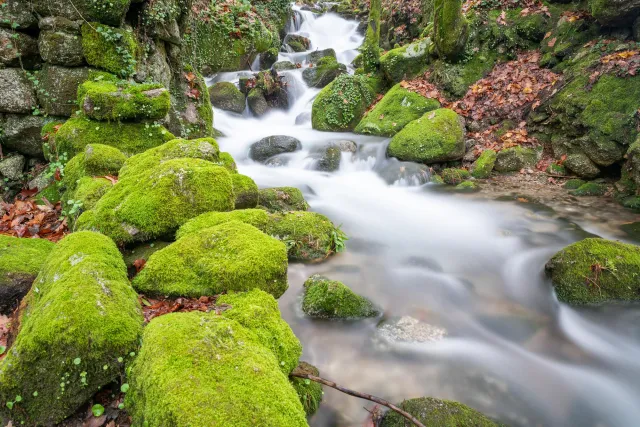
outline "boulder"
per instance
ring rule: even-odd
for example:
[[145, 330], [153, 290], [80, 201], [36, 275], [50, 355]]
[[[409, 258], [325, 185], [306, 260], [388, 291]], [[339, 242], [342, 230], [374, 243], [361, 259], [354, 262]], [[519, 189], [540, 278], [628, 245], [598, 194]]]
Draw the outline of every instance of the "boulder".
[[336, 53], [334, 49], [329, 48], [322, 50], [318, 50], [311, 52], [307, 55], [306, 60], [309, 63], [313, 64], [317, 64], [322, 58], [329, 57], [336, 58]]
[[128, 10], [132, 0], [117, 0], [106, 3], [99, 3], [92, 0], [82, 0], [70, 2], [65, 0], [31, 0], [31, 4], [35, 12], [42, 16], [48, 17], [51, 16], [62, 17], [72, 21], [84, 20], [95, 21], [115, 26], [121, 25], [125, 15]]
[[602, 25], [609, 26], [621, 26], [630, 24], [640, 13], [640, 0], [589, 0], [589, 4], [592, 16]]
[[7, 68], [5, 69], [0, 69], [0, 112], [30, 114], [36, 108], [38, 104], [35, 91], [25, 72], [17, 68]]
[[71, 68], [45, 64], [40, 74], [40, 86], [41, 90], [38, 91], [38, 101], [44, 112], [49, 115], [71, 117], [78, 109], [78, 89], [81, 84], [89, 78], [92, 69], [85, 67], [79, 67]]
[[15, 151], [30, 157], [34, 157], [43, 158], [43, 147], [41, 133], [44, 126], [48, 123], [54, 122], [55, 118], [50, 117], [16, 114], [6, 114], [5, 120], [2, 124], [4, 131], [0, 138], [4, 148]]
[[10, 315], [29, 290], [47, 256], [56, 245], [46, 239], [31, 239], [0, 235], [0, 315]]
[[19, 180], [23, 178], [23, 174], [24, 168], [26, 162], [24, 156], [17, 154], [0, 160], [0, 177], [5, 178], [9, 180]]
[[105, 70], [122, 77], [127, 77], [131, 76], [135, 73], [135, 69], [138, 46], [133, 34], [130, 30], [121, 29], [93, 22], [84, 24], [81, 28], [83, 53], [88, 64]]
[[312, 125], [314, 129], [322, 131], [352, 131], [360, 121], [366, 110], [374, 99], [374, 94], [366, 77], [362, 75], [354, 75], [342, 74], [323, 89], [314, 100], [312, 110]]
[[38, 20], [31, 8], [25, 7], [23, 0], [7, 0], [3, 3], [4, 7], [0, 7], [0, 27], [10, 28], [14, 29], [23, 30], [29, 29], [37, 26]]
[[354, 130], [357, 133], [391, 137], [395, 135], [411, 122], [421, 117], [427, 112], [440, 108], [440, 103], [434, 99], [428, 99], [414, 92], [408, 90], [398, 84], [391, 88], [387, 93], [376, 105], [372, 110], [367, 113]]
[[422, 185], [430, 181], [430, 175], [429, 167], [425, 165], [411, 162], [402, 162], [395, 159], [387, 159], [387, 161], [382, 168], [377, 171], [383, 179], [389, 184], [412, 185], [417, 186]]
[[258, 88], [254, 88], [249, 91], [247, 98], [247, 103], [249, 108], [253, 115], [257, 117], [261, 117], [269, 112], [270, 107], [262, 91]]
[[524, 148], [521, 146], [517, 146], [499, 151], [497, 154], [495, 162], [495, 170], [499, 172], [517, 172], [524, 168], [531, 168], [535, 166], [538, 160], [538, 152], [532, 148]]
[[334, 234], [340, 232], [327, 217], [316, 212], [292, 211], [286, 213], [274, 214], [270, 215], [270, 221], [267, 226], [266, 233], [288, 244], [288, 256], [291, 261], [309, 262], [323, 260], [332, 254], [336, 249]]
[[287, 50], [291, 52], [302, 52], [307, 51], [310, 47], [310, 40], [306, 37], [300, 35], [294, 34], [287, 34], [283, 41], [283, 47]]
[[440, 327], [423, 322], [411, 316], [403, 316], [398, 318], [394, 318], [386, 320], [378, 326], [375, 336], [376, 340], [389, 344], [408, 343], [412, 344], [429, 343], [437, 342], [443, 340], [447, 335], [447, 331]]
[[337, 77], [342, 74], [347, 74], [347, 69], [345, 65], [337, 62], [335, 58], [328, 56], [320, 59], [314, 66], [306, 68], [303, 71], [302, 76], [307, 85], [314, 88], [323, 88], [333, 81]]
[[259, 190], [259, 205], [267, 210], [271, 212], [306, 211], [309, 207], [300, 190], [294, 187], [273, 187]]
[[101, 197], [104, 196], [113, 185], [111, 181], [105, 178], [99, 177], [82, 177], [77, 183], [75, 187], [75, 191], [67, 196], [60, 199], [64, 202], [71, 200], [80, 205], [82, 210], [89, 210], [94, 209]]
[[279, 154], [295, 152], [296, 151], [302, 149], [301, 143], [298, 139], [284, 135], [277, 135], [264, 138], [257, 142], [251, 145], [249, 155], [249, 157], [255, 161], [264, 162], [271, 157]]
[[404, 161], [410, 161], [428, 164], [446, 161], [458, 160], [462, 158], [465, 152], [464, 131], [462, 120], [454, 111], [447, 109], [438, 109], [424, 114], [421, 118], [411, 122], [393, 137], [387, 149], [388, 156], [397, 158]]
[[2, 28], [0, 28], [0, 65], [7, 67], [24, 67], [28, 69], [33, 69], [35, 65], [41, 61], [38, 53], [38, 44], [36, 39], [26, 34]]
[[467, 170], [463, 169], [449, 168], [445, 168], [440, 174], [442, 179], [445, 184], [450, 185], [454, 185], [456, 186], [463, 183], [467, 179], [470, 177], [470, 173]]
[[430, 39], [426, 38], [398, 48], [393, 49], [380, 57], [380, 65], [381, 69], [389, 80], [398, 83], [405, 79], [411, 78], [416, 76], [423, 72], [429, 61], [429, 49], [431, 45]]
[[[68, 161], [65, 167], [63, 179], [60, 182], [60, 187], [65, 191], [61, 200], [77, 200], [75, 196], [77, 186], [83, 178], [97, 177], [111, 175], [118, 175], [119, 171], [126, 161], [125, 155], [117, 149], [113, 147], [100, 144], [90, 144], [85, 147], [83, 152], [78, 154]], [[108, 188], [100, 182], [92, 182], [85, 180], [85, 187], [81, 193], [86, 195], [90, 192], [94, 195], [97, 193], [91, 189], [97, 190], [97, 187]], [[84, 209], [93, 209], [84, 204]]]
[[[301, 378], [292, 376], [290, 379], [291, 384], [296, 391], [307, 416], [310, 416], [316, 413], [323, 398], [323, 392], [322, 385], [316, 382]], [[314, 366], [304, 361], [300, 361], [299, 365], [295, 368], [294, 373], [303, 374], [316, 376], [320, 375], [319, 370]]]
[[287, 251], [284, 243], [266, 235], [251, 225], [237, 221], [231, 221], [186, 235], [174, 243], [151, 255], [144, 268], [133, 280], [133, 286], [137, 291], [150, 295], [159, 295], [182, 296], [197, 298], [201, 296], [215, 295], [232, 291], [247, 291], [253, 289], [262, 289], [277, 298], [281, 296], [288, 287], [287, 278]]
[[301, 350], [301, 345], [287, 324], [281, 319], [277, 303], [273, 297], [261, 291], [255, 290], [244, 294], [223, 295], [216, 301], [229, 307], [220, 314], [209, 312], [174, 313], [154, 318], [144, 330], [140, 354], [131, 367], [130, 378], [130, 390], [126, 396], [125, 404], [136, 425], [161, 425], [170, 419], [173, 426], [180, 427], [200, 425], [243, 426], [264, 424], [282, 427], [307, 427], [305, 413], [296, 393], [288, 379], [288, 373], [297, 365]]
[[317, 158], [314, 165], [315, 170], [326, 172], [333, 172], [339, 169], [341, 161], [342, 152], [339, 145], [330, 143], [319, 150], [315, 155]]
[[240, 114], [244, 112], [246, 103], [244, 94], [237, 88], [235, 84], [228, 82], [218, 82], [209, 88], [210, 99], [213, 106], [220, 109], [234, 112]]
[[357, 319], [377, 316], [380, 313], [371, 301], [355, 293], [349, 288], [341, 282], [328, 279], [327, 277], [316, 274], [310, 277], [304, 284], [304, 295], [302, 301], [302, 309], [306, 315], [316, 318], [343, 319]]
[[600, 303], [613, 300], [634, 301], [640, 299], [639, 295], [640, 285], [637, 278], [640, 273], [640, 247], [614, 241], [596, 238], [590, 238], [569, 245], [554, 255], [547, 263], [545, 268], [552, 281], [559, 301], [571, 304], [585, 304]]
[[274, 63], [271, 69], [276, 71], [276, 72], [289, 70], [293, 70], [297, 68], [295, 64], [293, 62], [289, 61], [281, 61]]
[[472, 175], [474, 178], [483, 179], [489, 178], [490, 175], [494, 168], [497, 158], [497, 154], [494, 150], [488, 149], [483, 151], [473, 164], [472, 169]]
[[358, 146], [356, 142], [355, 141], [347, 140], [334, 140], [336, 141], [331, 141], [331, 144], [338, 146], [341, 152], [350, 153], [355, 154], [358, 150]]
[[[426, 425], [450, 426], [463, 427], [498, 427], [499, 425], [481, 413], [465, 405], [454, 401], [442, 400], [430, 397], [423, 397], [406, 400], [398, 404], [400, 408], [409, 413]], [[385, 415], [381, 423], [381, 427], [403, 427], [406, 423], [406, 419], [394, 411], [388, 411]]]
[[135, 355], [141, 335], [143, 320], [137, 296], [129, 283], [125, 265], [116, 245], [106, 236], [90, 232], [77, 232], [67, 236], [56, 245], [44, 262], [31, 290], [21, 303], [18, 335], [0, 366], [0, 396], [2, 417], [16, 424], [45, 425], [57, 424], [72, 414], [104, 386], [123, 377], [125, 364]]
[[258, 204], [259, 194], [258, 187], [251, 177], [236, 173], [231, 175], [233, 186], [233, 190], [235, 197], [235, 209], [247, 209], [256, 208]]
[[270, 220], [269, 214], [264, 209], [246, 209], [242, 210], [236, 210], [228, 212], [208, 212], [200, 215], [188, 221], [180, 227], [176, 234], [176, 241], [190, 234], [200, 234], [202, 230], [218, 226], [218, 225], [234, 221], [248, 224], [262, 231], [266, 231]]
[[[194, 138], [205, 138], [214, 136], [214, 117], [207, 86], [202, 75], [189, 66], [185, 66], [181, 73], [174, 73], [170, 88], [171, 98], [171, 105], [169, 115], [166, 121], [167, 128], [174, 134]], [[192, 95], [198, 92], [198, 96]]]
[[39, 51], [43, 60], [51, 64], [70, 67], [82, 65], [84, 62], [84, 56], [81, 36], [76, 32], [68, 32], [61, 30], [44, 30], [39, 33], [38, 44]]

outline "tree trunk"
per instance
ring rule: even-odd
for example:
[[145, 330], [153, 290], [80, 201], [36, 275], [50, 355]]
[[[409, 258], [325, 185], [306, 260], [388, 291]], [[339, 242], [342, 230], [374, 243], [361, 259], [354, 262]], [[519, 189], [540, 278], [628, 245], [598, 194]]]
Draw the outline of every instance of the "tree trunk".
[[379, 46], [380, 40], [380, 26], [381, 4], [381, 0], [370, 0], [370, 9], [367, 29], [365, 39], [362, 50], [364, 69], [366, 73], [373, 73], [378, 71], [380, 60], [380, 50]]
[[437, 54], [443, 59], [454, 61], [460, 58], [464, 51], [469, 34], [469, 25], [461, 10], [462, 0], [435, 0], [434, 7], [434, 40]]

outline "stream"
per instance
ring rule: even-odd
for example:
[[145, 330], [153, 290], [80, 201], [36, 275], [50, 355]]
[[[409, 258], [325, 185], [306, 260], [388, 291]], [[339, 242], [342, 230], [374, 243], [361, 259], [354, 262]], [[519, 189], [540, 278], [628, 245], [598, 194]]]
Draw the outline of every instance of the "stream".
[[[295, 186], [302, 190], [312, 209], [325, 215], [348, 234], [347, 250], [320, 264], [289, 264], [289, 290], [278, 300], [283, 316], [303, 344], [303, 359], [317, 366], [322, 376], [343, 386], [398, 402], [410, 398], [428, 396], [460, 401], [510, 426], [636, 426], [640, 417], [640, 304], [619, 304], [574, 308], [558, 303], [544, 271], [544, 263], [559, 249], [591, 234], [622, 240], [624, 235], [611, 223], [620, 207], [598, 212], [595, 206], [588, 216], [567, 208], [559, 212], [544, 206], [497, 200], [490, 194], [472, 195], [444, 192], [421, 175], [411, 175], [403, 164], [385, 157], [386, 139], [345, 133], [325, 133], [312, 130], [309, 115], [314, 98], [320, 90], [308, 88], [302, 79], [302, 69], [282, 72], [289, 83], [290, 110], [272, 112], [260, 119], [215, 109], [215, 126], [226, 136], [218, 138], [221, 150], [230, 152], [238, 163], [239, 172], [253, 178], [260, 187]], [[320, 321], [306, 318], [300, 308], [302, 283], [315, 272], [343, 282], [383, 308], [383, 317], [354, 322]], [[357, 30], [358, 24], [331, 13], [319, 16], [294, 6], [296, 18], [289, 30], [311, 39], [311, 50], [334, 48], [339, 62], [350, 64], [364, 38]], [[313, 427], [363, 426], [372, 404], [325, 387], [324, 401], [309, 423]], [[302, 141], [303, 150], [287, 155], [283, 167], [268, 167], [248, 159], [249, 145], [270, 135], [290, 135]], [[313, 170], [315, 150], [335, 140], [354, 140], [358, 146], [356, 154], [343, 153], [340, 169], [332, 174]], [[208, 82], [236, 81], [246, 72], [219, 73]], [[307, 53], [280, 53], [280, 60], [304, 63]]]

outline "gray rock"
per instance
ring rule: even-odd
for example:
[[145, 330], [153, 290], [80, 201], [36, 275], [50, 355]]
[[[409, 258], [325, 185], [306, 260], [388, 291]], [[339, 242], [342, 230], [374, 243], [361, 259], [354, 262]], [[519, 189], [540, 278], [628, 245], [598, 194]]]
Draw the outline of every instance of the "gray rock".
[[57, 16], [48, 16], [43, 18], [38, 22], [38, 26], [41, 31], [63, 31], [74, 34], [80, 34], [81, 28], [83, 21], [79, 20], [74, 21], [63, 17]]
[[280, 61], [273, 64], [272, 69], [276, 71], [276, 72], [280, 71], [291, 70], [298, 68], [296, 66], [293, 62], [289, 61]]
[[247, 97], [247, 103], [250, 110], [255, 116], [260, 117], [264, 115], [269, 111], [270, 107], [262, 91], [257, 88], [253, 88], [255, 89], [251, 89]]
[[51, 16], [63, 17], [73, 21], [78, 20], [96, 21], [113, 26], [120, 26], [127, 11], [128, 11], [131, 1], [129, 0], [106, 3], [97, 2], [94, 0], [30, 0], [30, 4], [35, 12], [44, 17]]
[[28, 115], [12, 114], [7, 114], [5, 118], [4, 127], [4, 132], [1, 139], [5, 149], [18, 152], [27, 156], [43, 158], [43, 154], [41, 134], [42, 128], [46, 123], [57, 120], [53, 117], [48, 117]]
[[30, 7], [27, 7], [24, 0], [5, 0], [0, 8], [0, 27], [11, 28], [13, 24], [18, 29], [23, 30], [29, 28], [35, 27], [38, 21], [35, 14], [32, 11]]
[[283, 41], [283, 45], [289, 49], [289, 51], [296, 52], [303, 52], [309, 49], [310, 45], [310, 40], [306, 37], [300, 35], [292, 34], [287, 34]]
[[5, 159], [0, 160], [0, 176], [7, 178], [11, 180], [20, 180], [23, 176], [23, 172], [25, 164], [25, 157], [21, 155], [14, 155], [14, 156], [3, 158]]
[[276, 88], [272, 94], [266, 97], [267, 104], [270, 108], [286, 110], [289, 106], [289, 99], [287, 91], [283, 88]]
[[394, 185], [417, 186], [425, 184], [430, 181], [430, 176], [429, 167], [425, 165], [411, 162], [403, 162], [396, 159], [389, 159], [378, 172], [381, 177], [389, 184]]
[[307, 62], [314, 64], [315, 64], [322, 58], [327, 57], [331, 57], [336, 58], [336, 54], [334, 49], [328, 48], [330, 49], [318, 50], [312, 52], [307, 55]]
[[298, 115], [295, 120], [295, 125], [302, 125], [307, 124], [311, 122], [311, 113], [309, 112], [303, 112]]
[[0, 64], [9, 67], [19, 67], [23, 66], [28, 69], [33, 69], [35, 65], [41, 62], [38, 53], [38, 46], [35, 38], [25, 34], [15, 31], [11, 31], [0, 27]]
[[33, 109], [37, 106], [37, 101], [35, 91], [31, 83], [23, 70], [15, 68], [0, 69], [0, 112], [15, 113], [27, 113], [31, 114]]
[[261, 70], [269, 70], [278, 59], [278, 51], [274, 49], [270, 49], [264, 52], [259, 55], [259, 62]]
[[589, 3], [591, 6], [591, 12], [593, 16], [601, 25], [608, 26], [623, 26], [632, 23], [636, 17], [640, 14], [640, 0], [590, 0]]
[[446, 337], [447, 333], [445, 329], [422, 322], [410, 316], [402, 316], [402, 317], [390, 320], [382, 324], [378, 329], [375, 337], [389, 344], [402, 343], [421, 343], [436, 342], [440, 341]]
[[345, 65], [333, 60], [322, 60], [314, 66], [304, 69], [302, 75], [304, 80], [309, 87], [322, 88], [326, 86], [338, 77], [339, 75], [348, 73]]
[[584, 178], [594, 178], [600, 174], [600, 170], [589, 158], [586, 154], [582, 153], [572, 153], [567, 156], [563, 165], [577, 175]]
[[84, 57], [82, 45], [82, 40], [80, 35], [63, 31], [41, 31], [38, 40], [38, 46], [43, 60], [51, 64], [67, 66], [72, 67], [84, 64]]
[[28, 189], [37, 189], [38, 191], [42, 191], [52, 183], [54, 179], [53, 176], [48, 175], [46, 171], [44, 171], [33, 179], [28, 183]]
[[314, 165], [316, 170], [327, 172], [333, 172], [339, 169], [341, 161], [341, 156], [342, 152], [339, 146], [335, 144], [329, 144], [322, 148], [317, 154], [318, 158]]
[[268, 159], [279, 154], [294, 152], [302, 148], [301, 142], [297, 139], [289, 136], [281, 135], [276, 135], [265, 138], [251, 145], [250, 150], [249, 157], [254, 160], [260, 162], [264, 162]]
[[267, 166], [272, 167], [282, 167], [287, 165], [289, 161], [290, 160], [286, 157], [282, 156], [276, 156], [269, 159], [265, 162], [263, 163]]
[[349, 140], [337, 140], [335, 141], [330, 141], [334, 144], [337, 145], [342, 152], [356, 153], [358, 148], [356, 142]]
[[165, 44], [161, 41], [153, 41], [147, 45], [148, 52], [145, 60], [141, 62], [136, 74], [136, 80], [143, 82], [147, 80], [163, 84], [166, 88], [170, 88], [172, 77], [172, 72], [168, 62]]
[[77, 92], [78, 86], [88, 78], [90, 68], [84, 67], [70, 68], [46, 64], [40, 74], [40, 86], [38, 92], [38, 100], [45, 113], [51, 115], [70, 117], [78, 108], [77, 103]]
[[494, 169], [499, 172], [515, 172], [521, 170], [522, 168], [533, 167], [537, 162], [538, 158], [538, 154], [535, 149], [518, 147], [515, 147], [500, 151], [497, 156]]
[[467, 151], [463, 157], [463, 162], [468, 162], [470, 163], [475, 161], [476, 159], [476, 155], [475, 150], [471, 149], [472, 150]]
[[232, 82], [218, 82], [209, 88], [210, 99], [213, 106], [220, 109], [241, 114], [244, 110], [246, 105], [245, 96]]

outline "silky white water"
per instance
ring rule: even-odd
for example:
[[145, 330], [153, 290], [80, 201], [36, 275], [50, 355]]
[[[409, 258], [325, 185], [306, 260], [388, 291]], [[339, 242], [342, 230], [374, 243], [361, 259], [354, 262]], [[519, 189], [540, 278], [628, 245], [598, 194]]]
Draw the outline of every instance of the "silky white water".
[[[290, 87], [291, 109], [271, 113], [261, 119], [215, 110], [215, 125], [225, 136], [218, 139], [222, 150], [230, 152], [237, 161], [240, 172], [253, 178], [260, 187], [293, 186], [302, 189], [312, 209], [326, 215], [349, 235], [347, 250], [318, 265], [289, 264], [289, 289], [279, 301], [283, 316], [304, 345], [303, 359], [319, 367], [322, 376], [348, 387], [396, 402], [413, 397], [430, 396], [463, 402], [511, 426], [636, 426], [640, 419], [640, 362], [639, 305], [609, 305], [597, 308], [572, 308], [558, 303], [543, 272], [544, 263], [560, 248], [587, 235], [583, 230], [613, 238], [604, 223], [559, 215], [547, 209], [526, 209], [520, 205], [443, 192], [431, 185], [402, 175], [399, 163], [385, 158], [385, 139], [351, 134], [322, 133], [312, 130], [309, 118], [312, 102], [319, 90], [307, 88], [301, 77], [302, 70], [285, 71]], [[385, 317], [355, 322], [317, 321], [305, 317], [299, 308], [303, 280], [317, 272], [341, 281], [383, 308]], [[310, 37], [312, 49], [335, 48], [339, 61], [349, 65], [364, 37], [357, 32], [357, 24], [330, 13], [320, 17], [295, 8], [297, 18], [289, 30]], [[321, 411], [309, 420], [312, 426], [363, 426], [372, 404], [326, 388]], [[405, 315], [446, 331], [446, 338], [433, 342], [407, 342], [381, 341], [376, 331], [380, 323]], [[249, 145], [271, 135], [290, 135], [302, 141], [303, 150], [286, 156], [286, 166], [270, 167], [248, 160]], [[313, 171], [314, 151], [329, 142], [343, 139], [355, 141], [359, 148], [356, 154], [344, 153], [339, 171], [332, 173]], [[244, 72], [218, 74], [211, 81], [236, 81]], [[306, 53], [281, 53], [280, 59], [303, 63]]]

